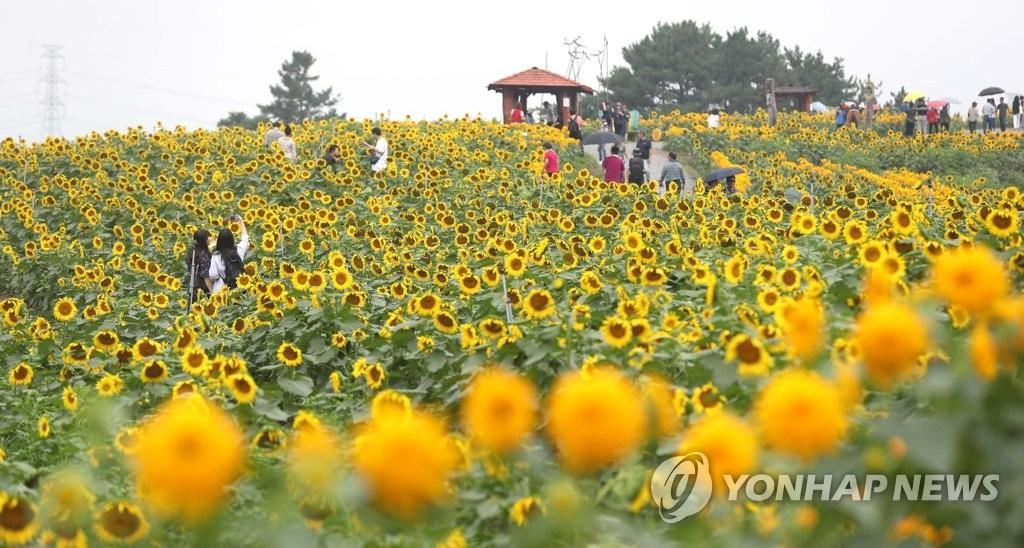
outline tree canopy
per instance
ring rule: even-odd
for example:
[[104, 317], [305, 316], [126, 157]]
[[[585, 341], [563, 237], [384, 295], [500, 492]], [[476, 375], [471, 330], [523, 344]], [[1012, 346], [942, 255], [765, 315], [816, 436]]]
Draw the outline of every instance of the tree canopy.
[[320, 76], [310, 74], [310, 70], [316, 59], [307, 51], [293, 51], [291, 59], [284, 61], [278, 72], [280, 84], [270, 85], [270, 91], [273, 99], [268, 105], [259, 105], [260, 114], [251, 118], [243, 112], [232, 112], [225, 118], [218, 122], [218, 126], [232, 126], [255, 127], [260, 121], [277, 120], [287, 123], [293, 123], [309, 119], [336, 118], [338, 114], [334, 107], [339, 100], [333, 93], [332, 86], [320, 91], [314, 91], [312, 84], [318, 80]]
[[714, 32], [708, 24], [701, 25], [689, 20], [676, 23], [659, 23], [647, 36], [623, 49], [623, 57], [628, 66], [614, 68], [602, 82], [614, 100], [624, 102], [632, 107], [649, 108], [679, 108], [687, 110], [707, 109], [712, 103], [728, 110], [746, 112], [752, 111], [764, 103], [761, 87], [767, 78], [774, 78], [778, 86], [795, 85], [814, 87], [818, 90], [817, 99], [829, 103], [837, 103], [857, 92], [856, 80], [846, 76], [841, 57], [828, 62], [821, 52], [806, 53], [798, 47], [784, 48], [776, 38], [762, 30], [753, 35], [746, 27], [727, 32], [724, 37]]

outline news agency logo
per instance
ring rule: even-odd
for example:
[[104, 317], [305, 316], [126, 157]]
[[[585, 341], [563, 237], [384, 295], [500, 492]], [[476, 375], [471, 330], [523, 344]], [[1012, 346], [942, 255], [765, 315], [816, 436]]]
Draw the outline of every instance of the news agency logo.
[[[932, 501], [991, 502], [998, 498], [998, 485], [1000, 478], [998, 474], [976, 475], [931, 474], [889, 476], [877, 474], [858, 475], [800, 474], [760, 474], [722, 475], [725, 491], [722, 498], [729, 501], [747, 500], [755, 502], [775, 501], [826, 502], [855, 501], [869, 501], [875, 498], [887, 498], [893, 501]], [[662, 462], [653, 472], [650, 484], [652, 498], [658, 506], [661, 519], [667, 523], [676, 523], [701, 511], [709, 504], [713, 492], [708, 457], [699, 451], [685, 455], [672, 457]]]
[[662, 462], [654, 472], [651, 479], [651, 488], [652, 498], [658, 506], [661, 518], [667, 523], [676, 523], [701, 511], [709, 503], [712, 492], [712, 483], [707, 455], [699, 452], [694, 452], [683, 456], [672, 457]]

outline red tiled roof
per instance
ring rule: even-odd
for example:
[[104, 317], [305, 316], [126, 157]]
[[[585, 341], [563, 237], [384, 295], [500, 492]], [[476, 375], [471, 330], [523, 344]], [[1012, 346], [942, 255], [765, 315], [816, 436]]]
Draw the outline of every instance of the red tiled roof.
[[815, 93], [818, 91], [816, 88], [805, 86], [779, 86], [775, 88], [776, 94], [796, 94]]
[[489, 90], [500, 90], [504, 88], [557, 88], [574, 89], [586, 93], [593, 93], [593, 89], [589, 87], [549, 71], [534, 67], [507, 77], [488, 85]]

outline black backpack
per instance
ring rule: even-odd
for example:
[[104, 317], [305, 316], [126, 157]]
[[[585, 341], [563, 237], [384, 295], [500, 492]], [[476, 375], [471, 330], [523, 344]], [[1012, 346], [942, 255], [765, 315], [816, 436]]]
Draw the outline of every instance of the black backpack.
[[226, 286], [233, 289], [237, 287], [237, 278], [244, 271], [244, 266], [241, 258], [236, 254], [232, 259], [224, 258], [225, 270], [224, 280]]
[[570, 120], [568, 125], [569, 135], [578, 138], [581, 134], [580, 130], [581, 130], [580, 126], [576, 117], [574, 115]]
[[630, 159], [628, 168], [629, 172], [628, 181], [632, 183], [644, 183], [644, 161], [640, 158], [635, 157]]

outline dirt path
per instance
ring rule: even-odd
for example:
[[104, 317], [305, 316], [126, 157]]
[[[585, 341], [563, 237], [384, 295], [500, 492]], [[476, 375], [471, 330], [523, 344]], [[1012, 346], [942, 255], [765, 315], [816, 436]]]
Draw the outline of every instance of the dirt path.
[[[663, 143], [654, 141], [648, 168], [649, 170], [649, 178], [653, 180], [659, 178], [663, 166], [669, 159], [668, 152], [662, 149]], [[683, 168], [686, 175], [686, 179], [683, 191], [684, 194], [692, 194], [695, 181], [698, 175], [690, 166], [684, 164]], [[595, 158], [598, 158], [598, 146], [584, 146], [585, 152]], [[635, 142], [630, 142], [626, 144], [626, 158], [630, 158], [635, 147]], [[606, 152], [610, 150], [610, 146], [606, 146]]]

